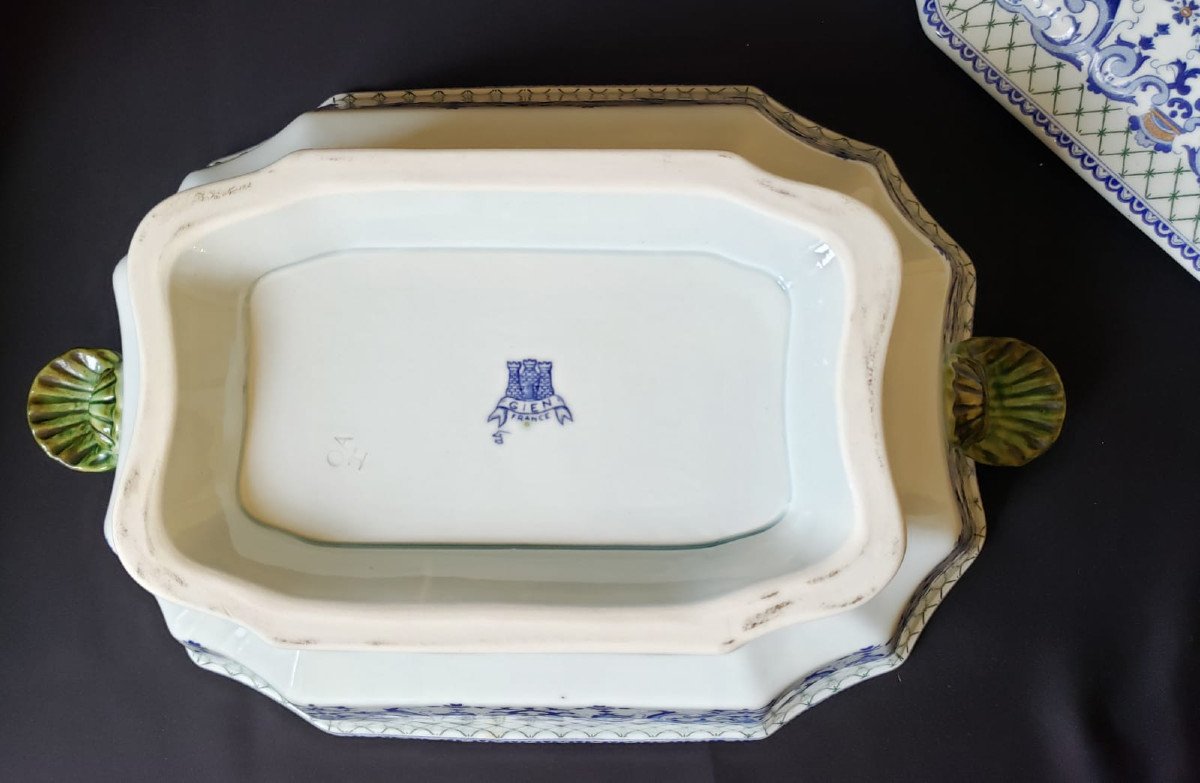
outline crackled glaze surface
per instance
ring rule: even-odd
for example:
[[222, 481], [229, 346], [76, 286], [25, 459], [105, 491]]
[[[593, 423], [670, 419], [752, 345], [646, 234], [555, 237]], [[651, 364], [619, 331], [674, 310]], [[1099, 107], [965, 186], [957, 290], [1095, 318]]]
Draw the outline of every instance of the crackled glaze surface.
[[1200, 6], [1193, 0], [917, 0], [920, 17], [930, 38], [1083, 176], [1097, 190], [1194, 275], [1200, 277], [1200, 103]]

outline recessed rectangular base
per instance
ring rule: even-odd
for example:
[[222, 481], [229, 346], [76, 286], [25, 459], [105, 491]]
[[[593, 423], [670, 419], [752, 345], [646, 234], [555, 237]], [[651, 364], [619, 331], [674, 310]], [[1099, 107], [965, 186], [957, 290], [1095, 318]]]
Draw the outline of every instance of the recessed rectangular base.
[[247, 417], [240, 475], [240, 499], [251, 517], [305, 538], [335, 543], [597, 546], [698, 546], [742, 536], [773, 524], [787, 509], [791, 488], [784, 422], [785, 369], [790, 310], [788, 294], [767, 273], [712, 254], [470, 250], [357, 250], [328, 255], [272, 271], [256, 282], [248, 301]]
[[899, 254], [892, 233], [877, 215], [845, 194], [782, 179], [722, 152], [347, 151], [298, 153], [240, 181], [176, 196], [148, 215], [131, 246], [130, 282], [144, 338], [141, 405], [127, 480], [117, 500], [114, 545], [130, 573], [172, 600], [221, 613], [284, 648], [722, 653], [780, 626], [839, 612], [870, 598], [889, 580], [903, 555], [903, 527], [886, 459], [880, 421], [880, 374], [898, 289]]

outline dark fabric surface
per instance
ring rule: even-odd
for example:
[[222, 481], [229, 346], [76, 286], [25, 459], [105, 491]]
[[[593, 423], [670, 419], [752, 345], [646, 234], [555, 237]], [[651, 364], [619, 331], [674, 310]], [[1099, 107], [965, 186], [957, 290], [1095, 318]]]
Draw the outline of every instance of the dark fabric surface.
[[[0, 501], [0, 778], [7, 780], [416, 780], [463, 781], [614, 780], [1179, 780], [1200, 778], [1200, 412], [1200, 283], [1189, 277], [924, 38], [913, 3], [705, 2], [544, 3], [479, 1], [78, 3], [50, 0], [7, 11], [0, 29], [0, 60], [7, 105], [0, 115], [0, 358]], [[990, 531], [982, 556], [946, 600], [903, 668], [837, 695], [762, 742], [732, 744], [518, 746], [331, 738], [243, 686], [196, 669], [167, 633], [152, 599], [127, 576], [100, 536], [111, 478], [70, 473], [41, 456], [27, 433], [22, 412], [30, 378], [46, 360], [73, 345], [120, 346], [109, 276], [141, 216], [195, 167], [261, 140], [330, 94], [348, 89], [569, 83], [750, 83], [804, 115], [891, 152], [916, 195], [972, 257], [978, 270], [977, 333], [1025, 338], [1056, 360], [1069, 389], [1069, 416], [1061, 441], [1046, 457], [1022, 469], [979, 471]]]

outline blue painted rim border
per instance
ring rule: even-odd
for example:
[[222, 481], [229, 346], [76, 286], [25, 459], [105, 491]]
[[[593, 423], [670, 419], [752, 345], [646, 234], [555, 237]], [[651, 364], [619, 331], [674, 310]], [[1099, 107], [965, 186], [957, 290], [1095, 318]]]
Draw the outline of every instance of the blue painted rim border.
[[1009, 80], [1006, 75], [966, 41], [959, 32], [946, 21], [939, 0], [918, 0], [927, 34], [935, 40], [941, 39], [949, 50], [958, 54], [962, 67], [996, 92], [998, 100], [1005, 99], [1045, 135], [1044, 142], [1066, 153], [1074, 164], [1125, 207], [1134, 223], [1140, 222], [1146, 233], [1164, 240], [1177, 261], [1195, 275], [1200, 276], [1200, 249], [1178, 232], [1172, 224], [1155, 210], [1081, 142], [1033, 99]]

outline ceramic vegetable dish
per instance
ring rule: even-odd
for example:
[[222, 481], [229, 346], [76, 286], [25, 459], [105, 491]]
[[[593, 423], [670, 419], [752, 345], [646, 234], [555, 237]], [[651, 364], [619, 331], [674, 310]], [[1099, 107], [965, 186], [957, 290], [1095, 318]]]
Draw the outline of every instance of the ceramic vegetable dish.
[[52, 361], [33, 382], [27, 415], [36, 440], [50, 456], [81, 471], [116, 471], [105, 536], [131, 577], [157, 597], [170, 630], [199, 665], [244, 681], [330, 733], [510, 740], [651, 740], [759, 738], [838, 689], [900, 664], [943, 594], [977, 554], [984, 532], [972, 461], [1018, 466], [1055, 440], [1065, 412], [1062, 385], [1051, 363], [1019, 340], [970, 337], [974, 276], [966, 256], [921, 209], [885, 153], [809, 123], [749, 87], [625, 87], [484, 89], [338, 95], [259, 146], [196, 172], [143, 219], [114, 275], [122, 349], [77, 348]]

